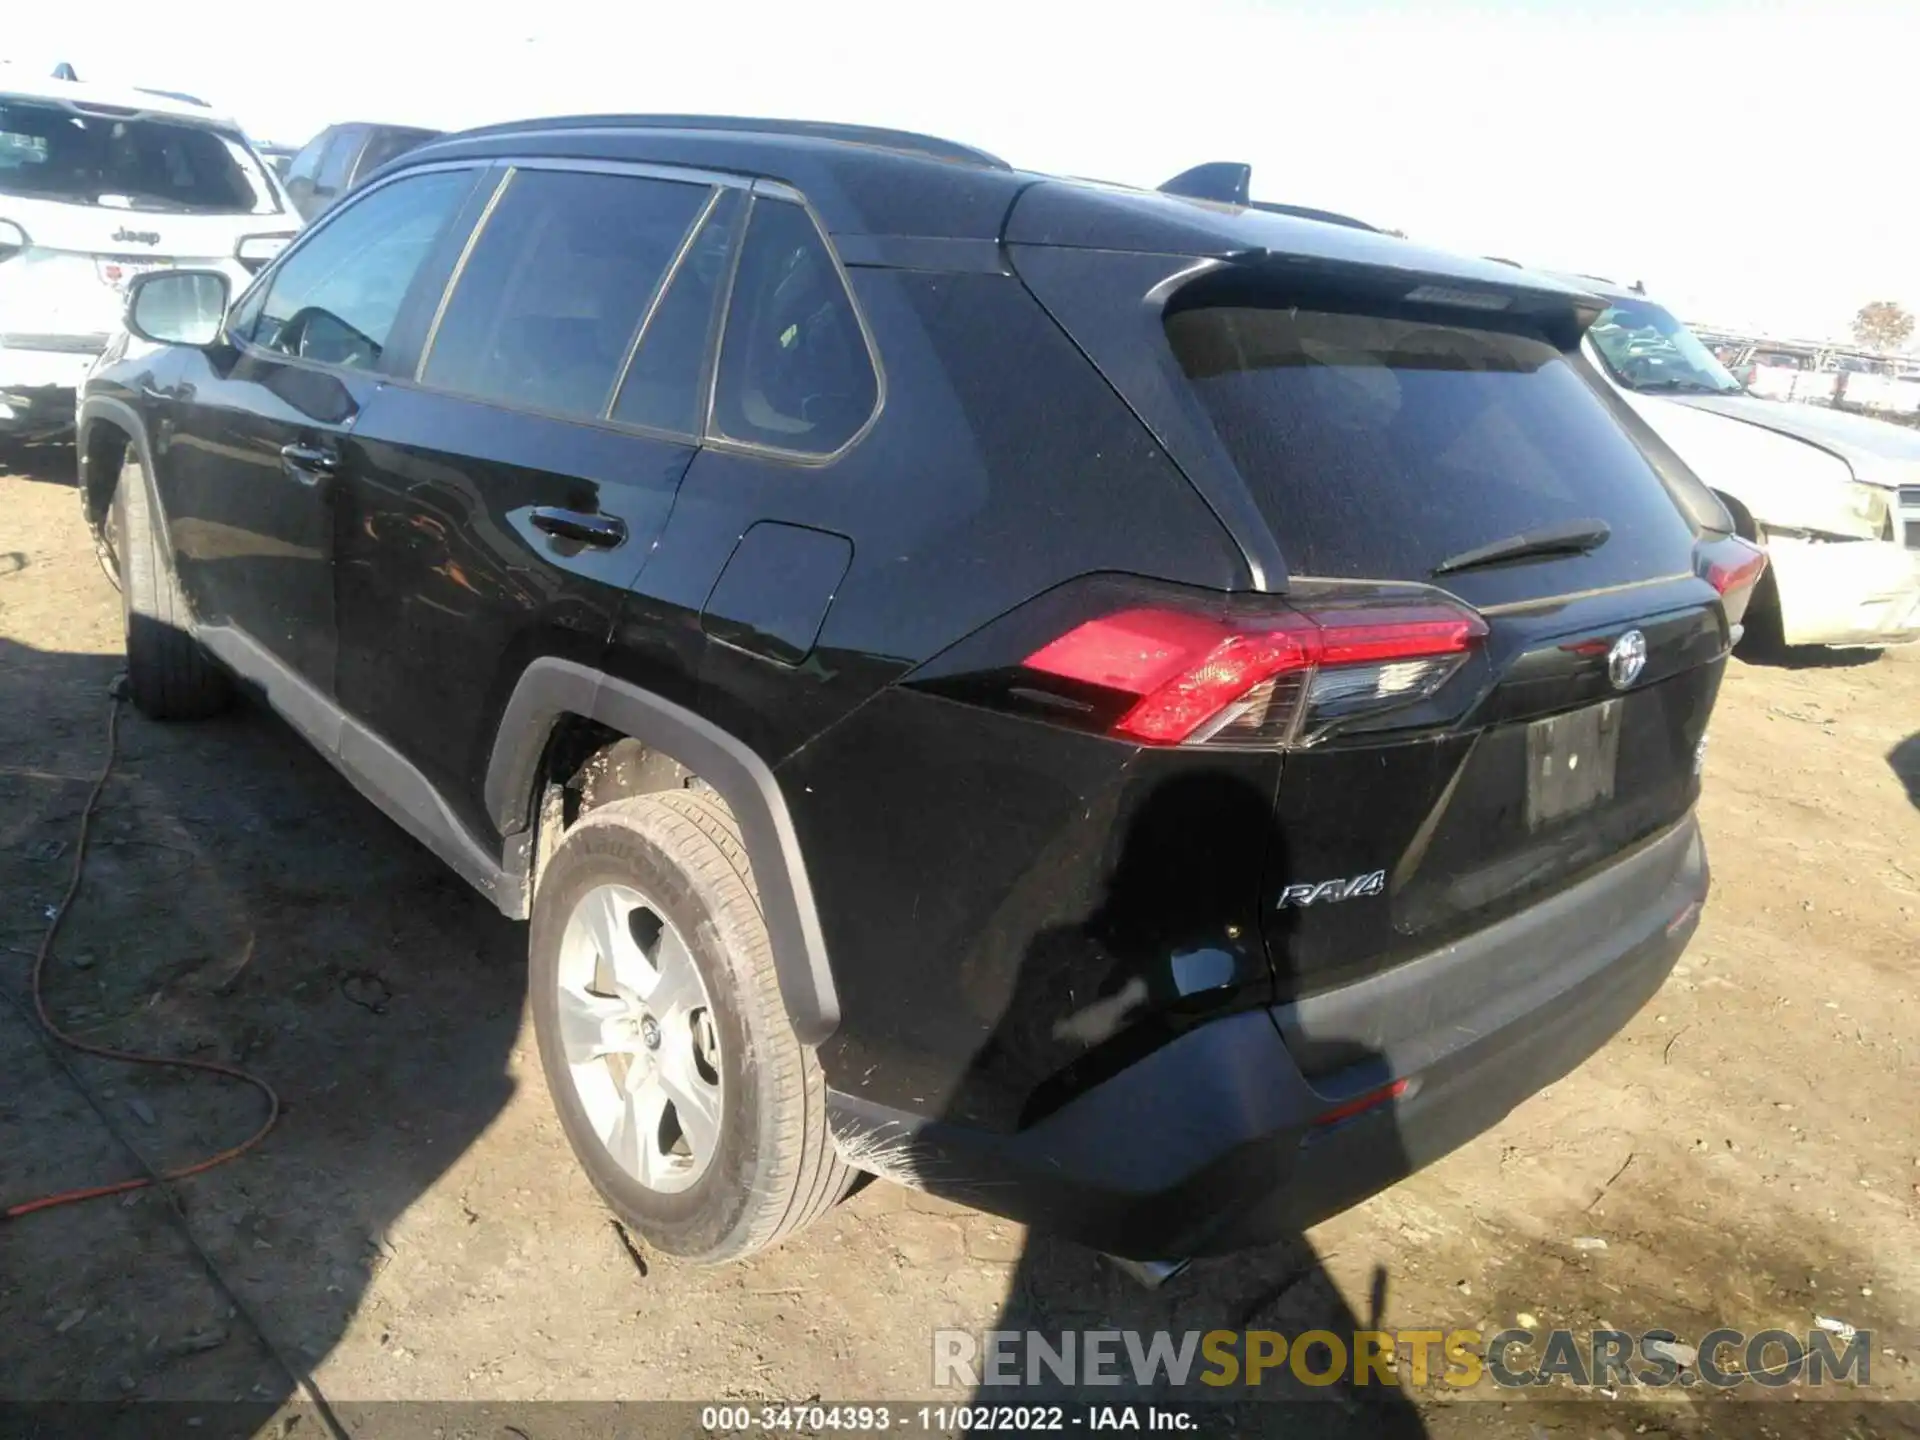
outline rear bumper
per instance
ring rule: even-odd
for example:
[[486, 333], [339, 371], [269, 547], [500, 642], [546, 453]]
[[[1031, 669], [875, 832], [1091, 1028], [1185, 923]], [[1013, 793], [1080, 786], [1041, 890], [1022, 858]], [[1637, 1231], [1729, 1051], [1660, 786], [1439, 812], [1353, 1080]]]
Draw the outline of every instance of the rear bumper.
[[[829, 1112], [843, 1155], [863, 1168], [1133, 1259], [1162, 1259], [1235, 1250], [1291, 1236], [1406, 1176], [1489, 1127], [1522, 1100], [1572, 1069], [1613, 1035], [1657, 990], [1694, 931], [1709, 880], [1697, 821], [1688, 818], [1588, 879], [1489, 929], [1367, 981], [1271, 1011], [1245, 1012], [1195, 1028], [1025, 1130], [1001, 1134], [910, 1114], [830, 1091]], [[1405, 1080], [1401, 1097], [1331, 1125], [1317, 1122], [1346, 1098]], [[1338, 1074], [1308, 1081], [1297, 1056], [1337, 1053], [1350, 1057]]]
[[1784, 636], [1788, 644], [1889, 645], [1920, 639], [1920, 552], [1893, 541], [1819, 542], [1772, 536], [1768, 544], [1769, 561], [1780, 599]]
[[23, 387], [8, 384], [0, 373], [0, 434], [36, 434], [64, 432], [73, 428], [76, 416], [76, 390], [72, 387], [46, 386]]
[[74, 424], [76, 395], [107, 339], [103, 336], [31, 337], [49, 342], [45, 348], [5, 342], [12, 337], [0, 338], [0, 433], [46, 432], [71, 428]]

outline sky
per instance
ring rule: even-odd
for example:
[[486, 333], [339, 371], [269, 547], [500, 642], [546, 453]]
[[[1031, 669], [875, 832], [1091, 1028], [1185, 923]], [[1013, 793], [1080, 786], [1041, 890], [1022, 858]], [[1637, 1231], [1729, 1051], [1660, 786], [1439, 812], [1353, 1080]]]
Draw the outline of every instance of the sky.
[[81, 23], [76, 7], [10, 6], [0, 54], [31, 70], [65, 59], [82, 77], [193, 91], [238, 118], [257, 139], [300, 143], [331, 120], [370, 119], [454, 127], [538, 115], [607, 111], [726, 113], [851, 121], [919, 130], [979, 145], [1022, 167], [1151, 186], [1202, 160], [1249, 162], [1256, 197], [1341, 210], [1432, 245], [1633, 282], [1692, 321], [1809, 337], [1843, 336], [1862, 303], [1889, 298], [1920, 314], [1920, 110], [1913, 98], [1920, 47], [1920, 8], [1910, 0], [1617, 0], [1596, 5], [1445, 0], [1260, 3], [1256, 0], [1030, 1], [710, 0], [668, 6], [637, 0], [539, 0], [536, 4], [452, 7], [443, 0], [387, 0], [365, 10], [280, 3], [235, 8], [248, 22]]

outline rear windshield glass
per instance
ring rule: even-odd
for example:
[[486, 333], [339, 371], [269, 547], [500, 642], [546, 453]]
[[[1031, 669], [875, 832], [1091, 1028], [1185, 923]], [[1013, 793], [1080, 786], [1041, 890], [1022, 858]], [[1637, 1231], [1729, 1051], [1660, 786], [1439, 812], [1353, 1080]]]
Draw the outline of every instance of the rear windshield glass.
[[0, 193], [147, 212], [268, 214], [279, 209], [270, 185], [239, 134], [203, 126], [74, 110], [63, 106], [0, 98]]
[[1546, 340], [1418, 320], [1289, 308], [1217, 306], [1178, 311], [1166, 321], [1171, 346], [1297, 574], [1357, 578], [1424, 579], [1444, 560], [1536, 528], [1591, 518], [1606, 522], [1613, 535], [1595, 554], [1610, 582], [1663, 572], [1692, 535], [1649, 463], [1580, 374]]

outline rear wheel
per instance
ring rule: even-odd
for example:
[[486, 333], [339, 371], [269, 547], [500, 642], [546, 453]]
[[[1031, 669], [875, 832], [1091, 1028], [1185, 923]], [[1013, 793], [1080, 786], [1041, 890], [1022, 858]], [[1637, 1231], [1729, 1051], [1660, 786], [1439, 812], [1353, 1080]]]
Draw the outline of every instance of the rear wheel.
[[689, 790], [618, 800], [590, 812], [563, 839], [543, 873], [532, 912], [530, 977], [533, 1017], [545, 1075], [568, 1140], [591, 1180], [618, 1216], [660, 1251], [708, 1263], [741, 1258], [807, 1225], [843, 1196], [851, 1179], [827, 1132], [824, 1083], [815, 1060], [792, 1033], [775, 979], [767, 935], [735, 823], [719, 802]]
[[130, 453], [122, 468], [112, 502], [111, 530], [117, 555], [124, 616], [128, 687], [134, 705], [147, 717], [162, 720], [203, 718], [224, 709], [231, 700], [231, 681], [191, 634], [187, 608], [161, 548], [162, 541], [152, 522], [145, 476], [138, 460]]

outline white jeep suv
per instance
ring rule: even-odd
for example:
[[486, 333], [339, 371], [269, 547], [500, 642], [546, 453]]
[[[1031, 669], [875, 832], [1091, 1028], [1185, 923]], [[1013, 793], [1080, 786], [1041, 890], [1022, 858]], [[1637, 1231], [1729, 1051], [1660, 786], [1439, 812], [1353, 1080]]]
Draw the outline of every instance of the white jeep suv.
[[28, 81], [0, 71], [0, 434], [53, 435], [73, 427], [75, 389], [120, 327], [124, 285], [133, 275], [162, 266], [226, 269], [237, 289], [299, 229], [299, 219], [284, 189], [235, 124], [197, 103], [150, 92], [54, 79]]

